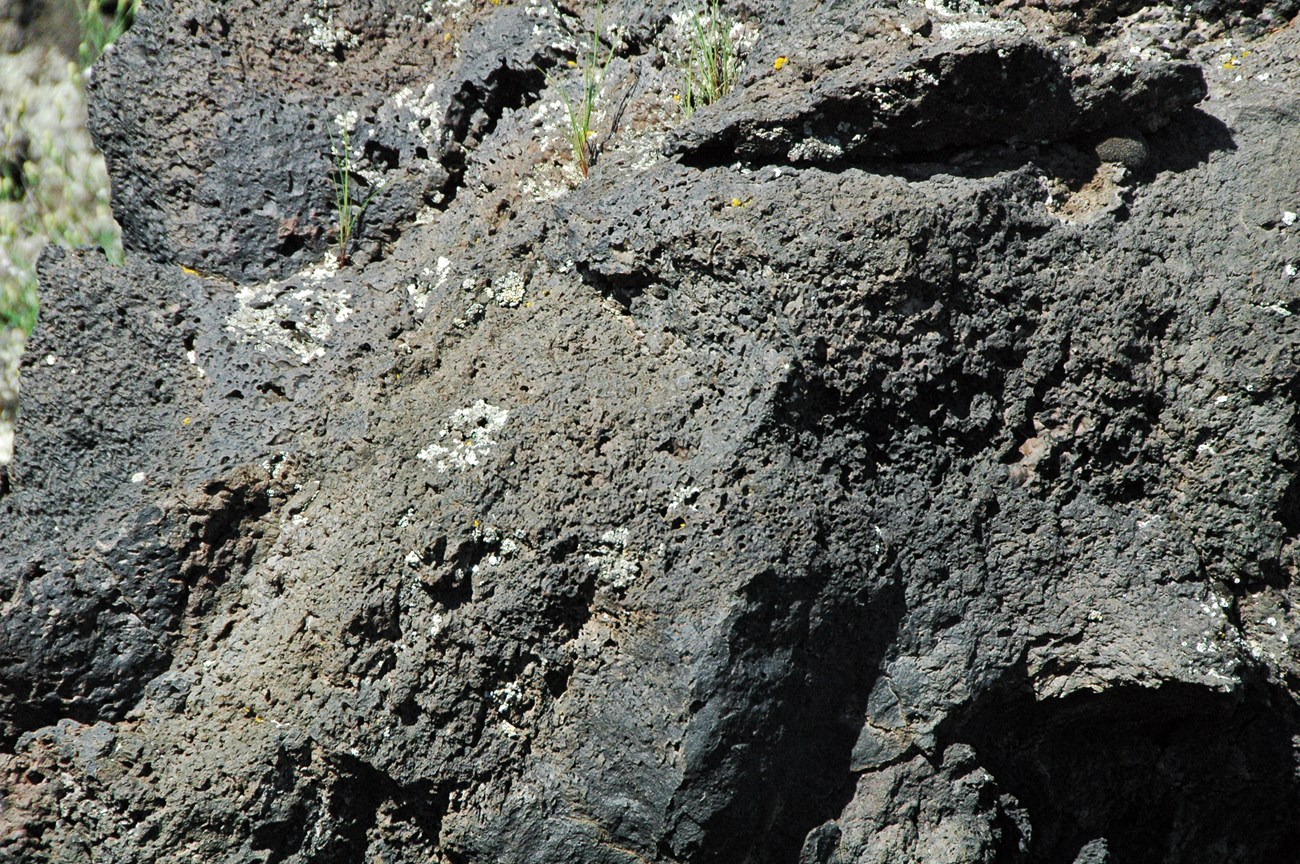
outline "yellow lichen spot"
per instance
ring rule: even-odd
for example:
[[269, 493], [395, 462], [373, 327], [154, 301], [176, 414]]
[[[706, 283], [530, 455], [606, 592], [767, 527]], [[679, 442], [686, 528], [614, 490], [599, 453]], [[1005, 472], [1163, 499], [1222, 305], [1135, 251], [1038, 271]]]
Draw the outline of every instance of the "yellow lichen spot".
[[479, 528], [481, 523], [479, 519], [474, 519], [472, 524], [474, 528]]
[[531, 308], [532, 304], [532, 302], [531, 301], [527, 301], [522, 305], [526, 308]]
[[491, 4], [494, 6], [499, 6], [501, 2], [501, 0], [490, 0]]
[[187, 426], [191, 424], [192, 420], [189, 416], [183, 418], [181, 422], [183, 426]]
[[181, 264], [181, 269], [184, 274], [195, 277], [200, 277], [201, 279], [202, 274], [198, 271], [190, 267]]
[[733, 197], [731, 204], [732, 207], [739, 207], [743, 205], [740, 199]]
[[446, 44], [446, 42], [451, 42], [453, 38], [451, 32], [447, 32], [443, 34], [443, 40]]
[[569, 59], [567, 62], [568, 67], [573, 68], [577, 68], [578, 64], [576, 60]]
[[783, 68], [788, 62], [788, 58], [785, 56], [778, 56], [774, 62], [774, 69], [779, 70]]

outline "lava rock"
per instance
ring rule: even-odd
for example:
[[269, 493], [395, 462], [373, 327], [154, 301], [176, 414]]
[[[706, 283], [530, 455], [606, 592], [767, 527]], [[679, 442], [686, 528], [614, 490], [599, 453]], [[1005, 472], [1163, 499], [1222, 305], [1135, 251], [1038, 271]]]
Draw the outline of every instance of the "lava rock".
[[[1218, 57], [1226, 43], [1184, 44], [1181, 58], [1124, 54], [1141, 22], [1117, 3], [1086, 45], [1035, 5], [845, 4], [826, 9], [762, 0], [737, 23], [747, 62], [737, 91], [681, 120], [679, 57], [690, 31], [660, 4], [609, 3], [599, 36], [614, 50], [598, 98], [590, 175], [573, 166], [564, 98], [577, 93], [594, 18], [546, 5], [401, 4], [326, 11], [312, 0], [154, 5], [93, 73], [94, 125], [107, 151], [130, 255], [120, 270], [90, 252], [50, 253], [41, 265], [46, 306], [24, 368], [24, 407], [9, 487], [0, 491], [1, 854], [27, 861], [829, 862], [1151, 860], [1196, 864], [1280, 860], [1297, 846], [1297, 563], [1300, 559], [1300, 340], [1295, 213], [1300, 37], [1294, 28], [1233, 38], [1262, 65], [1238, 82]], [[329, 246], [329, 123], [353, 110], [358, 172], [382, 186], [350, 262]], [[1117, 132], [1146, 144], [1140, 167], [1121, 173], [1086, 145]], [[1110, 203], [1063, 213], [1059, 188]]]

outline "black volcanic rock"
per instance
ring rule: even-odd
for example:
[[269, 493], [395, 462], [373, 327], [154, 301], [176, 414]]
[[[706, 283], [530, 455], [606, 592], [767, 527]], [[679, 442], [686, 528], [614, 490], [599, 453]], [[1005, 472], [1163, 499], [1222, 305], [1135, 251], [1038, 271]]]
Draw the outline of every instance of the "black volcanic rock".
[[[0, 853], [19, 861], [356, 862], [1204, 862], [1283, 862], [1300, 841], [1297, 752], [1300, 327], [1300, 29], [1287, 2], [1251, 5], [1249, 13], [1110, 3], [1082, 38], [1078, 3], [753, 3], [741, 8], [748, 59], [739, 89], [684, 121], [673, 98], [683, 35], [668, 6], [609, 2], [601, 20], [614, 51], [596, 116], [598, 158], [585, 182], [568, 161], [562, 93], [574, 94], [594, 8], [391, 1], [363, 7], [278, 3], [147, 2], [136, 26], [93, 70], [92, 126], [108, 157], [129, 263], [116, 269], [92, 252], [46, 254], [43, 313], [27, 355], [12, 484], [0, 502]], [[347, 129], [360, 188], [376, 189], [348, 267], [334, 256], [330, 144]], [[1110, 159], [1099, 143], [1140, 141], [1144, 159]]]

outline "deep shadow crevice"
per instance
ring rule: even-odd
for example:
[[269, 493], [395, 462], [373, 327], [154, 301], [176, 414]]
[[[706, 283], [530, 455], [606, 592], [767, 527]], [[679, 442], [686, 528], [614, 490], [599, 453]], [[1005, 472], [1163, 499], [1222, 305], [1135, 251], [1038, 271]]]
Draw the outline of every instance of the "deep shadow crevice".
[[1113, 864], [1285, 864], [1300, 846], [1300, 788], [1295, 773], [1295, 749], [1292, 743], [1299, 715], [1292, 699], [1261, 680], [1248, 681], [1231, 694], [1185, 683], [1167, 683], [1155, 689], [1131, 685], [1100, 692], [1077, 692], [1060, 699], [1036, 700], [1026, 678], [989, 691], [940, 727], [941, 742], [972, 744], [984, 768], [1028, 810], [1032, 827], [1027, 853], [1006, 859], [1021, 864], [1071, 864], [1086, 844], [1104, 841]]
[[[909, 182], [926, 182], [938, 178], [987, 179], [1033, 166], [1076, 187], [1092, 177], [1101, 163], [1091, 151], [1098, 137], [1097, 131], [1085, 131], [1062, 138], [1031, 142], [1004, 140], [962, 142], [944, 147], [907, 150], [891, 154], [860, 152], [812, 162], [792, 160], [786, 153], [763, 153], [747, 155], [720, 147], [704, 147], [678, 155], [681, 165], [700, 170], [741, 165], [751, 170], [772, 167], [799, 170], [817, 170], [835, 174], [855, 170], [902, 179]], [[1183, 173], [1205, 163], [1213, 153], [1236, 150], [1230, 129], [1219, 119], [1197, 108], [1184, 112], [1157, 131], [1145, 133], [1152, 152], [1144, 164], [1130, 169], [1126, 178], [1133, 183], [1146, 185], [1163, 172]]]

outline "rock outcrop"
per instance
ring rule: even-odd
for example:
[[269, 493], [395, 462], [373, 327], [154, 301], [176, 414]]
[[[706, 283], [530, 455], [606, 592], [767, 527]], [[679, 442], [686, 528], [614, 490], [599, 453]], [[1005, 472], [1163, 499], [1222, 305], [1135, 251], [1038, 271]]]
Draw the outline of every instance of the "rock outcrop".
[[[611, 1], [601, 17], [614, 54], [597, 107], [598, 158], [586, 181], [569, 164], [563, 101], [595, 10], [525, 3], [158, 0], [92, 71], [92, 129], [108, 161], [128, 262], [112, 268], [96, 253], [49, 250], [42, 261], [43, 309], [23, 366], [23, 414], [0, 505], [0, 851], [19, 861], [336, 862], [1283, 862], [1300, 846], [1300, 616], [1300, 224], [1300, 28], [1295, 1], [1239, 3], [754, 2], [735, 8], [748, 65], [735, 92], [684, 121], [673, 98], [684, 31], [675, 6]], [[356, 248], [339, 257], [332, 177], [345, 132], [364, 209]]]

